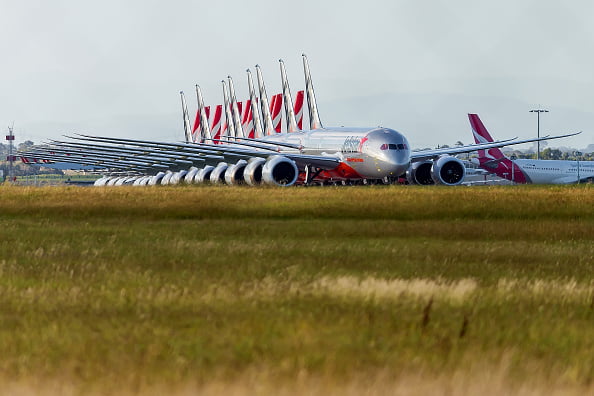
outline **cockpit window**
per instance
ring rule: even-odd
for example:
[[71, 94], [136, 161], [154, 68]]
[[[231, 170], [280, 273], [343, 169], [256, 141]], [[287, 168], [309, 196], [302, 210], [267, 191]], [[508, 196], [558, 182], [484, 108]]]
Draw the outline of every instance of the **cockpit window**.
[[406, 149], [406, 145], [404, 144], [387, 144], [385, 143], [380, 146], [381, 151], [382, 150], [402, 150]]

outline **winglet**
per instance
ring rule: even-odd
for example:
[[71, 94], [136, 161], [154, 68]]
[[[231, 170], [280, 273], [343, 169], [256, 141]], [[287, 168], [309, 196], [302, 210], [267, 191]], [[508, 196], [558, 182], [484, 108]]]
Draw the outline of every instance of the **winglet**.
[[183, 91], [180, 91], [182, 110], [182, 114], [184, 126], [184, 130], [185, 138], [187, 143], [191, 143], [192, 141], [192, 130], [189, 118], [188, 110], [187, 105]]
[[223, 92], [224, 104], [225, 118], [226, 130], [223, 132], [226, 136], [235, 137], [235, 132], [231, 110], [229, 102], [229, 97], [226, 84], [224, 80], [222, 80]]
[[274, 129], [270, 112], [269, 103], [263, 79], [261, 70], [259, 65], [254, 66], [256, 69], [259, 88], [260, 99], [260, 103], [262, 115], [264, 119], [264, 131], [265, 135], [270, 135], [274, 134]]
[[285, 111], [287, 126], [287, 133], [296, 132], [298, 129], [295, 117], [293, 103], [290, 91], [289, 83], [286, 74], [284, 63], [281, 58], [281, 60], [279, 60], [280, 66], [283, 94], [284, 103]]
[[208, 117], [205, 110], [204, 103], [200, 87], [196, 84], [196, 90], [198, 106], [198, 110], [200, 119], [199, 129], [200, 127], [200, 142], [204, 141], [204, 139], [212, 139], [211, 130], [208, 121]]
[[254, 138], [261, 138], [263, 134], [262, 121], [261, 123], [260, 112], [258, 108], [257, 98], [255, 92], [252, 76], [250, 71], [248, 68], [247, 72], [248, 80], [249, 98], [251, 106], [253, 120], [254, 130]]
[[305, 54], [302, 53], [305, 78], [306, 92], [308, 106], [310, 126], [310, 130], [319, 129], [323, 128], [319, 115], [316, 102], [314, 90], [307, 58]]
[[234, 86], [231, 76], [228, 76], [228, 80], [230, 97], [231, 112], [235, 130], [235, 136], [238, 137], [243, 138], [244, 134], [242, 126], [240, 113], [236, 98]]

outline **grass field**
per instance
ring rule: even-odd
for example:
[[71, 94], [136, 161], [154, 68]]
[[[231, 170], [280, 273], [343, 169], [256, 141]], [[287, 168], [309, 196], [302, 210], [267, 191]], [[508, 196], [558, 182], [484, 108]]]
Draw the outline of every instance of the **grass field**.
[[594, 187], [584, 186], [538, 186], [460, 187], [453, 188], [396, 186], [382, 187], [294, 188], [171, 187], [153, 188], [0, 187], [0, 394], [106, 394], [304, 394], [594, 394]]

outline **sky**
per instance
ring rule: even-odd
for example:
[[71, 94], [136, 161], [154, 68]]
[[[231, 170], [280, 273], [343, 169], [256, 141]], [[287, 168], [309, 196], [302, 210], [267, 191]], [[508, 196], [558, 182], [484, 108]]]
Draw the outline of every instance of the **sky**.
[[569, 2], [533, 0], [368, 0], [361, 2], [338, 0], [306, 0], [291, 2], [273, 0], [229, 1], [151, 0], [104, 0], [100, 2], [65, 0], [0, 0], [0, 127], [13, 124], [17, 141], [32, 140], [36, 143], [74, 133], [174, 141], [184, 140], [179, 90], [186, 92], [191, 113], [196, 109], [194, 85], [200, 84], [207, 104], [216, 105], [222, 102], [221, 80], [229, 75], [234, 78], [238, 99], [247, 99], [245, 70], [260, 63], [269, 94], [281, 91], [278, 58], [285, 61], [292, 93], [304, 88], [301, 53], [308, 55], [320, 113], [324, 126], [386, 126], [404, 133], [414, 148], [473, 141], [466, 113], [478, 113], [494, 138], [535, 137], [538, 122], [530, 109], [543, 108], [550, 111], [540, 117], [541, 135], [584, 131], [581, 135], [549, 144], [583, 149], [594, 142], [594, 29], [594, 2], [579, 0]]

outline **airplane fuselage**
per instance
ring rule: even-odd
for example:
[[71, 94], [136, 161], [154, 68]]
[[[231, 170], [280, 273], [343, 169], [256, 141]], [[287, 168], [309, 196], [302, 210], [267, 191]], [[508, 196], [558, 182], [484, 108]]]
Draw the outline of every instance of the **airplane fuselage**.
[[546, 160], [519, 159], [512, 162], [520, 168], [526, 176], [528, 182], [536, 184], [568, 184], [582, 182], [594, 179], [594, 161]]
[[301, 150], [294, 149], [280, 148], [279, 152], [292, 152], [310, 155], [322, 156], [326, 155], [337, 156], [341, 158], [341, 164], [337, 167], [336, 172], [325, 172], [327, 177], [348, 179], [355, 178], [364, 178], [377, 179], [387, 177], [396, 177], [404, 174], [410, 165], [410, 146], [404, 135], [392, 129], [381, 128], [328, 128], [310, 131], [278, 134], [264, 137], [265, 140], [274, 142], [296, 144], [301, 146]]

